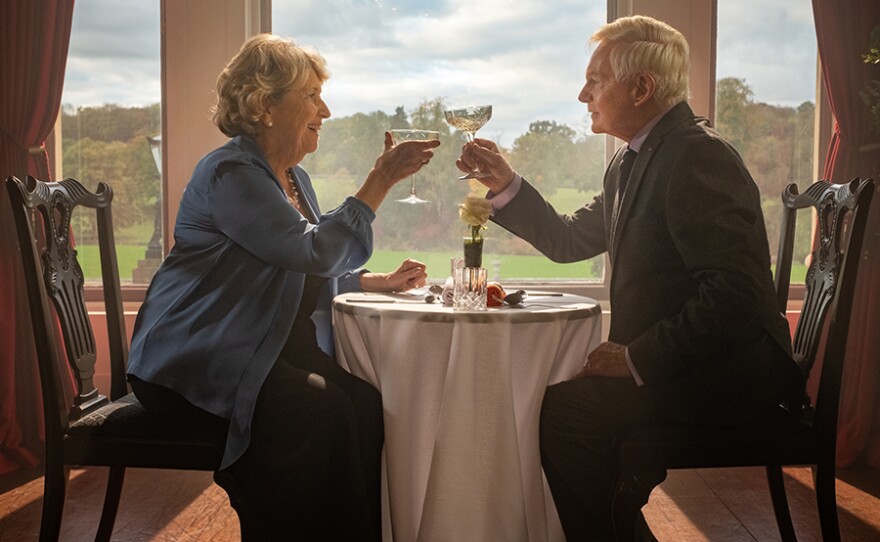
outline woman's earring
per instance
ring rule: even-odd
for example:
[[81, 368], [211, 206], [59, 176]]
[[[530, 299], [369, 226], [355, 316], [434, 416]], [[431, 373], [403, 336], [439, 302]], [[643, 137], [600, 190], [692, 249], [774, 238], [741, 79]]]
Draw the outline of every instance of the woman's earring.
[[270, 120], [266, 122], [265, 125], [270, 128], [273, 126], [273, 122]]

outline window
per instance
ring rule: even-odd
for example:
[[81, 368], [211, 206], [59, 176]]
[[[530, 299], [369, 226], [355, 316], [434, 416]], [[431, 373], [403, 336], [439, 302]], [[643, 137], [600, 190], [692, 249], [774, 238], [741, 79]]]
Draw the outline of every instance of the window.
[[[813, 182], [813, 155], [814, 121], [816, 112], [817, 50], [811, 3], [794, 0], [787, 0], [769, 3], [758, 0], [720, 0], [718, 4], [717, 71], [716, 96], [716, 127], [740, 152], [760, 189], [771, 251], [774, 258], [778, 244], [781, 214], [780, 193], [789, 182], [796, 182], [801, 190]], [[802, 263], [809, 253], [811, 243], [810, 230], [812, 221], [808, 210], [798, 217], [792, 282], [803, 282], [805, 267]]]
[[[431, 163], [417, 174], [416, 190], [430, 205], [410, 205], [394, 202], [409, 194], [408, 182], [401, 182], [384, 203], [374, 224], [375, 239], [374, 256], [366, 266], [381, 272], [395, 268], [407, 256], [427, 262], [431, 278], [439, 279], [446, 275], [450, 256], [460, 256], [466, 227], [459, 219], [457, 207], [469, 190], [468, 183], [456, 180], [460, 173], [454, 164], [465, 138], [445, 123], [443, 112], [449, 106], [492, 104], [493, 116], [476, 135], [495, 141], [505, 150], [517, 171], [538, 187], [560, 212], [570, 213], [592, 199], [601, 188], [605, 159], [605, 138], [591, 133], [586, 108], [576, 100], [590, 53], [585, 47], [592, 30], [604, 23], [606, 2], [598, 0], [560, 5], [534, 0], [511, 2], [469, 2], [458, 0], [437, 3], [329, 0], [321, 3], [290, 0], [273, 0], [273, 33], [316, 47], [327, 60], [332, 75], [323, 92], [333, 116], [324, 123], [319, 150], [302, 161], [316, 185], [323, 209], [333, 208], [361, 182], [381, 150], [384, 130], [408, 127], [440, 131], [442, 143]], [[604, 256], [576, 264], [555, 265], [524, 242], [491, 223], [485, 233], [484, 264], [493, 280], [602, 280]]]
[[[409, 190], [404, 181], [383, 205], [375, 224], [376, 250], [369, 267], [387, 271], [408, 255], [427, 261], [433, 279], [445, 277], [449, 256], [459, 255], [466, 229], [455, 209], [468, 191], [453, 163], [464, 138], [443, 121], [442, 110], [448, 106], [491, 103], [494, 117], [478, 132], [506, 149], [515, 168], [546, 195], [560, 212], [570, 212], [589, 201], [600, 187], [607, 149], [605, 137], [591, 134], [586, 108], [576, 100], [590, 51], [585, 45], [592, 31], [605, 21], [606, 2], [574, 3], [572, 8], [537, 1], [469, 3], [457, 0], [426, 7], [417, 3], [275, 0], [271, 3], [273, 32], [319, 48], [333, 73], [323, 92], [334, 116], [323, 127], [321, 148], [302, 162], [314, 179], [324, 209], [331, 209], [356, 188], [380, 151], [384, 130], [408, 126], [440, 130], [443, 144], [431, 164], [417, 175], [417, 192], [433, 203], [422, 207], [394, 203]], [[82, 0], [76, 7], [64, 99], [64, 175], [114, 182], [119, 203], [128, 197], [125, 224], [119, 224], [120, 266], [124, 279], [131, 281], [156, 232], [159, 173], [149, 153], [148, 139], [159, 133], [159, 7], [143, 5], [120, 11], [105, 0]], [[740, 148], [764, 193], [772, 249], [775, 245], [778, 191], [789, 180], [811, 180], [815, 47], [810, 6], [790, 1], [767, 5], [720, 0], [718, 22], [718, 128]], [[163, 110], [171, 126], [167, 212], [172, 214], [195, 161], [208, 150], [189, 143], [217, 133], [206, 116], [210, 105], [201, 101], [213, 88], [217, 65], [233, 54], [237, 37], [260, 31], [260, 10], [268, 9], [269, 1], [245, 2], [250, 12], [241, 16], [239, 0], [226, 0], [224, 9], [164, 3], [173, 15], [166, 25], [168, 63], [183, 56], [187, 62], [172, 69]], [[488, 225], [484, 263], [494, 278], [504, 281], [559, 281], [574, 289], [587, 277], [602, 285], [603, 259], [557, 266], [497, 226]], [[711, 28], [710, 10], [693, 10], [690, 3], [674, 4], [650, 13], [689, 30]], [[709, 37], [689, 34], [697, 55], [694, 100], [709, 104]], [[117, 119], [139, 113], [138, 121], [114, 121], [128, 126], [111, 144], [91, 134], [102, 113]], [[135, 147], [130, 155], [114, 154], [100, 170], [97, 148], [106, 154], [126, 146]], [[88, 249], [88, 225], [77, 234], [82, 248]], [[203, 58], [206, 41], [216, 54]], [[194, 16], [185, 26], [176, 22]]]
[[[75, 4], [61, 111], [62, 148], [62, 170], [58, 177], [74, 177], [93, 190], [99, 181], [106, 181], [114, 190], [114, 221], [120, 276], [123, 283], [147, 284], [162, 258], [161, 243], [162, 223], [159, 208], [161, 178], [154, 150], [160, 130], [159, 4], [151, 2], [133, 3], [121, 9], [110, 0], [82, 0]], [[100, 279], [100, 268], [93, 222], [81, 217], [72, 227], [86, 279]]]

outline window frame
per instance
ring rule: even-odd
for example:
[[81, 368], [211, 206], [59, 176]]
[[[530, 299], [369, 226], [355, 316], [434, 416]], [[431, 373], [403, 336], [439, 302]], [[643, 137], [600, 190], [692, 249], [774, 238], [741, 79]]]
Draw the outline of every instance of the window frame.
[[[163, 251], [166, 256], [173, 241], [173, 229], [179, 200], [191, 171], [199, 157], [226, 140], [213, 126], [205, 114], [213, 99], [212, 91], [217, 71], [238, 48], [245, 37], [264, 31], [271, 31], [271, 0], [227, 0], [180, 2], [161, 0], [162, 142], [162, 193]], [[692, 57], [690, 103], [697, 113], [714, 120], [715, 94], [715, 69], [717, 26], [717, 0], [691, 0], [659, 3], [654, 0], [607, 0], [608, 21], [633, 13], [645, 14], [667, 21], [682, 30], [691, 45]], [[814, 178], [820, 178], [832, 125], [831, 111], [821, 83], [821, 78], [817, 75], [817, 86], [814, 157]], [[569, 292], [607, 302], [609, 298], [609, 279], [607, 275], [600, 281], [561, 280], [550, 282], [528, 281], [529, 285], [549, 290]], [[123, 285], [123, 299], [127, 302], [141, 302], [147, 290], [145, 285]], [[622, 142], [606, 135], [606, 164]], [[87, 300], [101, 299], [100, 287], [88, 287]], [[792, 299], [799, 299], [803, 292], [803, 285], [792, 284]], [[604, 268], [609, 269], [607, 254]]]

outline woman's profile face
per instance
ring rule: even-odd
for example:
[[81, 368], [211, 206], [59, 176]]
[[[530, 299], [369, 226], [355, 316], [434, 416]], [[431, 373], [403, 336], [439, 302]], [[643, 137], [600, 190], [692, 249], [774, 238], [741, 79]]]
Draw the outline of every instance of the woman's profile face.
[[318, 149], [319, 135], [323, 120], [330, 117], [330, 111], [321, 96], [323, 82], [313, 70], [305, 88], [288, 90], [276, 104], [270, 104], [268, 110], [273, 126], [266, 130], [267, 135], [277, 138], [283, 145], [288, 146], [291, 154], [294, 158], [293, 163], [298, 163], [308, 154]]

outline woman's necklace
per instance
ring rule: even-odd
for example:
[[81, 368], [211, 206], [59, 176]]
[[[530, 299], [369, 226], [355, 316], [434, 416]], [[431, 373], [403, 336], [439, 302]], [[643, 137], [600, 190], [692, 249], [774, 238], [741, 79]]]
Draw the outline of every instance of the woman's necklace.
[[287, 175], [288, 183], [291, 192], [288, 198], [291, 204], [305, 217], [308, 217], [301, 202], [299, 191], [297, 187], [296, 182], [291, 169], [287, 169]]

